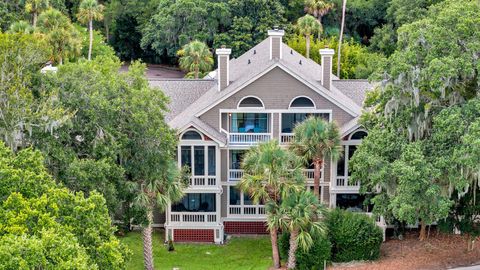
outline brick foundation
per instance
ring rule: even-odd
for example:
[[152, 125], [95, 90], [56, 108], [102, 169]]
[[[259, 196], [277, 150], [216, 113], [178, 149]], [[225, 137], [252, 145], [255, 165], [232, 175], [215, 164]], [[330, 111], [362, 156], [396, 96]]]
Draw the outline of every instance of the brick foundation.
[[230, 234], [268, 234], [268, 232], [267, 227], [265, 222], [251, 221], [225, 221], [224, 224], [224, 229], [225, 233]]
[[214, 242], [214, 230], [212, 229], [174, 229], [173, 231], [174, 237], [174, 241], [177, 242]]

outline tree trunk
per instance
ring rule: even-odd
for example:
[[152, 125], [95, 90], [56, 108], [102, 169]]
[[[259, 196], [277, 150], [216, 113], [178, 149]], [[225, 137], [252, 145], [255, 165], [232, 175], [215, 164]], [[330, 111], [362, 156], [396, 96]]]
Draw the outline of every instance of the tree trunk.
[[109, 25], [107, 20], [104, 20], [105, 33], [106, 37], [106, 41], [108, 44], [110, 40], [109, 31]]
[[194, 74], [196, 75], [194, 75], [195, 79], [198, 79], [199, 74], [199, 70], [198, 66], [196, 67], [195, 68]]
[[145, 225], [147, 226], [143, 228], [143, 250], [144, 262], [145, 270], [154, 270], [153, 252], [152, 241], [152, 227], [151, 225], [153, 221], [153, 213], [151, 209], [147, 209], [147, 219], [148, 225]]
[[320, 183], [320, 176], [322, 163], [322, 159], [315, 159], [314, 162], [314, 193], [320, 200], [320, 191], [319, 187]]
[[426, 225], [424, 221], [422, 220], [420, 223], [421, 228], [420, 231], [419, 239], [420, 241], [424, 241], [426, 238]]
[[310, 57], [310, 48], [311, 36], [309, 35], [305, 35], [306, 43], [306, 58], [309, 59]]
[[296, 256], [295, 256], [298, 246], [297, 240], [298, 234], [298, 230], [292, 230], [290, 234], [289, 245], [290, 245], [288, 254], [288, 258], [287, 269], [295, 269], [296, 265]]
[[93, 24], [91, 19], [89, 22], [89, 46], [88, 57], [88, 61], [92, 60], [91, 59], [92, 52], [93, 40]]
[[270, 231], [271, 241], [272, 249], [272, 253], [273, 259], [274, 269], [279, 269], [280, 267], [280, 260], [278, 246], [277, 240], [278, 238], [278, 232], [276, 228], [271, 230]]
[[34, 28], [36, 27], [37, 23], [37, 15], [38, 17], [37, 12], [34, 12], [33, 15], [33, 19], [32, 24]]
[[341, 48], [343, 40], [343, 36], [345, 20], [345, 13], [347, 0], [343, 0], [342, 15], [341, 25], [339, 41], [338, 49], [337, 56], [338, 54], [337, 61], [337, 77], [340, 78], [340, 68], [341, 52]]

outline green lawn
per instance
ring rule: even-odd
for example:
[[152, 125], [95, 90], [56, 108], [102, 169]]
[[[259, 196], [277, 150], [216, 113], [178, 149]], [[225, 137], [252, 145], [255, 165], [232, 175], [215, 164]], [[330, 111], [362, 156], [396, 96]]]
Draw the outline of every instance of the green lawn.
[[[241, 237], [232, 238], [226, 245], [202, 244], [175, 244], [175, 252], [168, 252], [163, 244], [163, 233], [157, 232], [154, 235], [154, 261], [156, 269], [161, 269], [170, 270], [175, 267], [181, 270], [210, 269], [254, 269], [263, 270], [268, 269], [271, 265], [271, 250], [269, 236]], [[126, 236], [120, 238], [121, 242], [127, 245], [133, 253], [133, 255], [127, 269], [132, 270], [138, 269], [139, 270], [143, 269], [143, 249], [141, 235], [139, 232], [131, 232]]]

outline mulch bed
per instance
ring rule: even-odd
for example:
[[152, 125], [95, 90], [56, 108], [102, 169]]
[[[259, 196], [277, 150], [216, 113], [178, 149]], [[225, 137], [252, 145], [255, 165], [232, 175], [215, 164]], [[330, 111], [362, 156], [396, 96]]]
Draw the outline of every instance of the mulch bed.
[[379, 260], [372, 262], [355, 262], [343, 264], [336, 264], [327, 268], [333, 270], [376, 270], [393, 269], [398, 270], [409, 269], [423, 269], [427, 270], [434, 269], [446, 269], [454, 267], [466, 266], [480, 264], [480, 249], [479, 238], [476, 242], [476, 248], [471, 252], [467, 252], [467, 238], [459, 235], [452, 235], [432, 233], [427, 240], [422, 242], [418, 241], [418, 234], [415, 232], [411, 232], [406, 234], [405, 240], [388, 240], [381, 246], [381, 256]]

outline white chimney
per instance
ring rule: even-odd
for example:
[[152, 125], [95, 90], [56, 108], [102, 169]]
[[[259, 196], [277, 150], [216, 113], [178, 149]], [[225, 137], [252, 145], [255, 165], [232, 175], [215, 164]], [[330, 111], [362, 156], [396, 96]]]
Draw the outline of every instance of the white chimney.
[[216, 52], [218, 60], [218, 72], [217, 76], [218, 84], [218, 91], [220, 91], [224, 89], [228, 86], [230, 81], [229, 74], [229, 63], [231, 51], [231, 49], [227, 49], [223, 45], [222, 48], [216, 49]]
[[284, 35], [284, 30], [280, 29], [279, 29], [275, 27], [273, 30], [268, 30], [268, 33], [270, 45], [270, 60], [273, 59], [282, 59], [282, 39]]
[[332, 81], [332, 61], [334, 53], [333, 49], [326, 48], [324, 49], [320, 49], [319, 51], [321, 58], [321, 82], [324, 87], [329, 90], [331, 89]]

